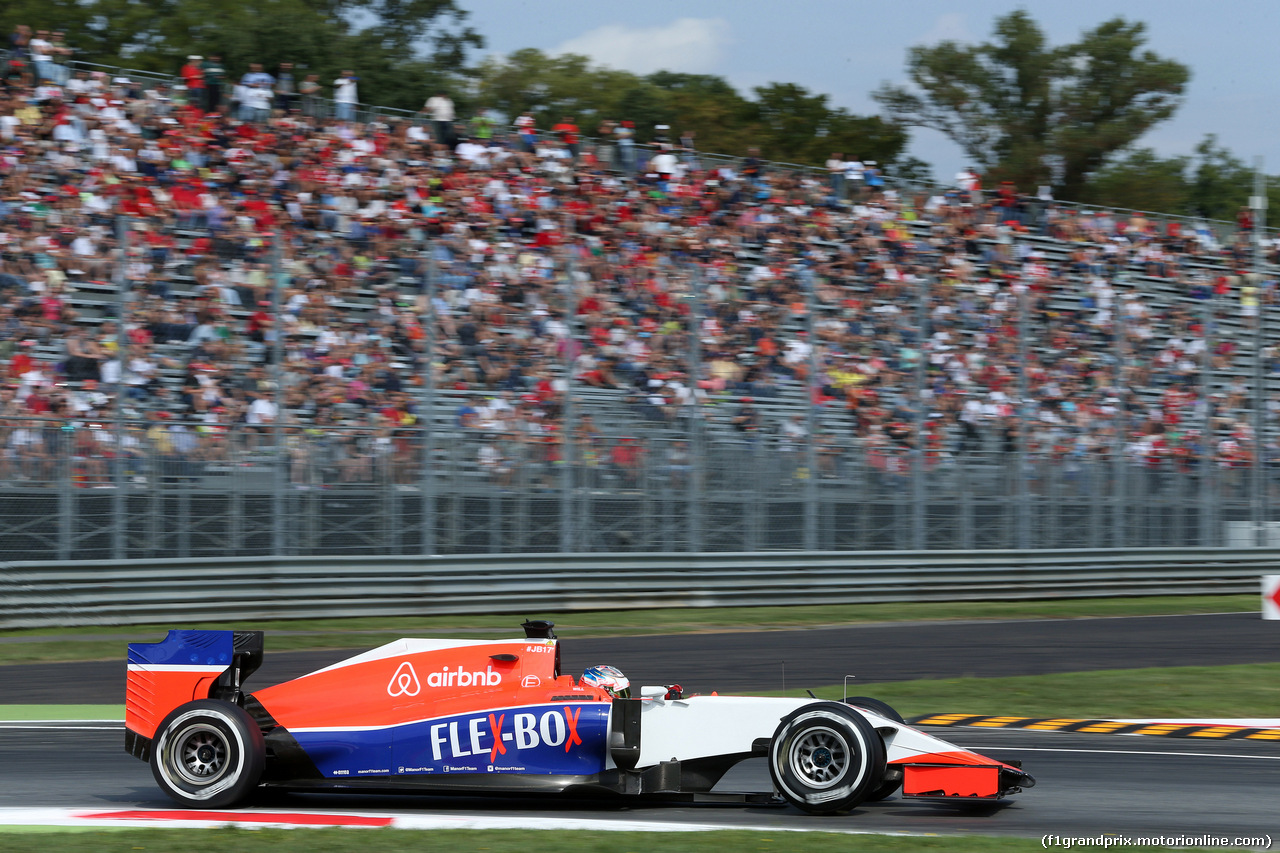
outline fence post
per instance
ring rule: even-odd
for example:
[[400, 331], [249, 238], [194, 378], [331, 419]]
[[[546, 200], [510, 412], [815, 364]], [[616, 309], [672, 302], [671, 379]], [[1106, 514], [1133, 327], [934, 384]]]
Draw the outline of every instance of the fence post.
[[1112, 471], [1112, 548], [1126, 548], [1128, 544], [1125, 534], [1126, 501], [1127, 497], [1126, 467], [1124, 456], [1128, 423], [1125, 395], [1125, 360], [1127, 325], [1119, 292], [1114, 297], [1112, 325], [1113, 333], [1113, 354], [1116, 364], [1113, 386], [1116, 392], [1116, 410], [1112, 419], [1114, 425]]
[[817, 550], [818, 531], [816, 457], [817, 428], [818, 364], [818, 348], [814, 318], [816, 307], [814, 274], [807, 266], [800, 273], [804, 286], [805, 302], [805, 329], [809, 347], [806, 380], [804, 384], [806, 421], [805, 450], [804, 518], [803, 549], [811, 552]]
[[[54, 481], [52, 485], [57, 489], [58, 499], [57, 555], [59, 560], [68, 560], [72, 558], [76, 532], [75, 494], [74, 475], [75, 467], [73, 453], [74, 438], [61, 433], [57, 446], [60, 451], [53, 461], [52, 474]], [[43, 430], [47, 424], [42, 418], [38, 426]]]
[[422, 554], [430, 556], [435, 556], [435, 337], [436, 327], [435, 304], [435, 248], [428, 243], [425, 274], [426, 278], [426, 350], [424, 359], [426, 363], [426, 374], [422, 381], [424, 400], [422, 404], [422, 429], [426, 430], [422, 437]]
[[1025, 550], [1030, 548], [1030, 499], [1028, 486], [1031, 458], [1028, 452], [1028, 407], [1030, 403], [1028, 381], [1028, 318], [1027, 303], [1030, 297], [1029, 288], [1024, 284], [1022, 292], [1017, 294], [1019, 367], [1017, 414], [1018, 444], [1015, 494], [1017, 498], [1016, 514], [1016, 547]]
[[758, 434], [744, 433], [748, 437], [740, 441], [742, 468], [733, 472], [733, 483], [738, 484], [745, 483], [747, 487], [741, 489], [740, 499], [745, 502], [744, 513], [746, 519], [743, 535], [743, 551], [760, 551], [762, 540], [766, 539], [765, 520], [767, 516], [766, 478], [760, 468], [760, 454], [758, 450]]
[[272, 356], [272, 379], [274, 386], [275, 415], [272, 422], [273, 452], [273, 489], [272, 552], [274, 556], [286, 555], [287, 466], [288, 462], [283, 440], [284, 395], [283, 388], [284, 327], [282, 313], [283, 270], [282, 265], [282, 235], [277, 233], [272, 236], [271, 268], [273, 319]]
[[422, 555], [436, 555], [436, 514], [434, 458], [435, 380], [434, 363], [436, 347], [437, 318], [435, 305], [437, 286], [433, 246], [429, 242], [426, 257], [425, 280], [426, 304], [424, 308], [425, 350], [424, 398], [422, 423], [423, 435], [421, 491], [422, 496], [421, 549]]
[[1262, 303], [1264, 271], [1264, 251], [1263, 242], [1267, 202], [1266, 191], [1266, 177], [1262, 170], [1262, 159], [1259, 155], [1255, 161], [1254, 194], [1250, 201], [1254, 212], [1253, 246], [1254, 254], [1254, 277], [1252, 295], [1255, 310], [1253, 344], [1253, 448], [1251, 517], [1254, 531], [1254, 546], [1267, 547], [1266, 512], [1267, 491], [1265, 481], [1266, 466], [1264, 456], [1265, 406], [1263, 354], [1265, 312]]
[[119, 366], [115, 390], [116, 395], [114, 433], [114, 478], [112, 548], [112, 560], [124, 560], [127, 555], [128, 539], [127, 496], [128, 478], [125, 442], [126, 431], [124, 410], [127, 385], [125, 381], [128, 362], [128, 350], [129, 338], [126, 326], [128, 318], [129, 280], [127, 273], [129, 233], [125, 216], [117, 215], [114, 222], [117, 242], [117, 257], [114, 272], [119, 302], [116, 358]]
[[1216, 478], [1216, 463], [1213, 442], [1212, 382], [1213, 372], [1211, 331], [1214, 321], [1215, 296], [1211, 285], [1205, 285], [1209, 288], [1201, 307], [1201, 318], [1204, 347], [1202, 354], [1201, 398], [1203, 422], [1200, 459], [1201, 489], [1201, 547], [1212, 547], [1217, 539], [1215, 525], [1217, 506], [1215, 498]]
[[1255, 437], [1255, 450], [1257, 467], [1259, 510], [1262, 532], [1259, 541], [1259, 547], [1270, 547], [1274, 541], [1271, 532], [1271, 481], [1273, 464], [1280, 464], [1280, 459], [1275, 459], [1270, 456], [1269, 442], [1266, 436], [1269, 420], [1266, 399], [1266, 381], [1268, 370], [1264, 354], [1268, 327], [1266, 321], [1270, 307], [1262, 298], [1264, 283], [1264, 274], [1260, 273], [1259, 279], [1258, 332], [1257, 356], [1258, 360], [1257, 393]]
[[689, 534], [688, 549], [693, 552], [703, 551], [703, 498], [705, 494], [706, 464], [703, 442], [703, 412], [698, 395], [701, 372], [701, 323], [704, 306], [704, 290], [701, 270], [696, 263], [692, 265], [689, 284], [691, 292], [689, 388], [690, 392], [688, 473], [686, 485], [687, 493]]
[[960, 506], [960, 522], [961, 530], [959, 547], [964, 550], [970, 550], [975, 547], [974, 526], [974, 506], [973, 499], [968, 482], [973, 455], [966, 446], [966, 453], [956, 462], [955, 471], [958, 482], [958, 487]]
[[[573, 448], [574, 440], [573, 369], [575, 360], [577, 296], [573, 258], [574, 243], [565, 242], [565, 281], [563, 297], [566, 331], [563, 347], [564, 393], [561, 424], [559, 428], [561, 477], [560, 524], [560, 549], [562, 553], [571, 553], [579, 550], [574, 513], [574, 458]], [[567, 233], [570, 226], [567, 218], [564, 225]]]
[[921, 275], [917, 284], [918, 295], [917, 314], [917, 338], [916, 347], [918, 355], [914, 379], [914, 388], [916, 415], [914, 427], [914, 443], [912, 465], [913, 495], [912, 550], [925, 550], [927, 537], [926, 532], [925, 504], [928, 496], [925, 487], [925, 425], [929, 416], [924, 394], [926, 379], [927, 304], [929, 291], [929, 279]]

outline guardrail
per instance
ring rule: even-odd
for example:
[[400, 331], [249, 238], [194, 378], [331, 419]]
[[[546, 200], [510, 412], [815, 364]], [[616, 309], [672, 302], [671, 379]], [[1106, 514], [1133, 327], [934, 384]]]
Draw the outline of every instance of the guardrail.
[[166, 85], [171, 86], [181, 83], [182, 78], [178, 76], [155, 71], [147, 71], [73, 59], [66, 62], [65, 66], [70, 74], [80, 71], [93, 72], [100, 72], [112, 80], [122, 78], [135, 82]]
[[795, 605], [1246, 593], [1258, 591], [1259, 575], [1280, 573], [1280, 549], [1139, 549], [1124, 551], [983, 551], [772, 554], [548, 555], [502, 557], [244, 558], [89, 563], [0, 563], [0, 629], [299, 618], [499, 613], [531, 613], [676, 607]]

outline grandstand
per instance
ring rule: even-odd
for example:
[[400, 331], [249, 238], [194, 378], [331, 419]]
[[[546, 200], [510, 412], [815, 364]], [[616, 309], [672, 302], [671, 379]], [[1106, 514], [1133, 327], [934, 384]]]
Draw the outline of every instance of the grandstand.
[[[1239, 526], [1269, 522], [1277, 429], [1270, 409], [1273, 267], [1257, 277], [1247, 235], [1199, 235], [1191, 222], [1022, 199], [1012, 217], [943, 189], [900, 184], [851, 200], [831, 198], [822, 176], [772, 163], [759, 184], [742, 179], [731, 159], [698, 154], [699, 171], [623, 175], [589, 156], [569, 164], [553, 138], [528, 154], [501, 146], [470, 161], [430, 141], [412, 142], [388, 110], [368, 108], [349, 126], [320, 117], [276, 116], [266, 127], [203, 117], [147, 96], [159, 84], [113, 68], [68, 116], [110, 129], [140, 151], [148, 144], [102, 112], [117, 106], [173, 142], [180, 158], [214, 147], [205, 168], [162, 167], [151, 180], [93, 146], [55, 136], [9, 147], [4, 208], [8, 370], [0, 544], [11, 559], [294, 553], [1097, 547], [1230, 543]], [[70, 258], [59, 233], [97, 227], [93, 266]], [[105, 347], [85, 380], [71, 342], [78, 328]], [[192, 183], [214, 206], [183, 208], [175, 188]], [[275, 185], [280, 150], [305, 162]], [[316, 150], [279, 148], [288, 137], [317, 141]], [[319, 187], [307, 201], [288, 195], [307, 181]]]

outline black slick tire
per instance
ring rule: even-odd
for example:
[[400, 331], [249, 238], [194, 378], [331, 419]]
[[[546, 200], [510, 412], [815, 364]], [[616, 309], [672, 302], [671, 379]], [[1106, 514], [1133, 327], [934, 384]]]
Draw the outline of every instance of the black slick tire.
[[890, 705], [880, 700], [869, 697], [849, 697], [844, 700], [845, 704], [866, 709], [876, 714], [901, 724], [905, 724], [904, 718]]
[[[890, 705], [880, 700], [870, 697], [859, 697], [847, 697], [844, 702], [849, 705], [866, 709], [880, 716], [901, 724], [905, 724], [904, 718]], [[865, 802], [877, 802], [885, 799], [897, 792], [903, 782], [903, 770], [899, 767], [894, 766], [886, 768], [885, 778], [880, 785], [866, 797]]]
[[882, 784], [885, 771], [885, 750], [880, 736], [858, 711], [836, 702], [822, 702], [801, 707], [782, 719], [770, 743], [769, 768], [775, 788], [782, 797], [801, 810], [815, 814], [836, 814], [849, 811], [863, 801]]
[[265, 766], [265, 747], [262, 733], [249, 715], [239, 706], [216, 700], [197, 700], [178, 707], [162, 720], [153, 740], [150, 763], [154, 778], [163, 791], [179, 804], [193, 808], [224, 808], [244, 802], [257, 786]]

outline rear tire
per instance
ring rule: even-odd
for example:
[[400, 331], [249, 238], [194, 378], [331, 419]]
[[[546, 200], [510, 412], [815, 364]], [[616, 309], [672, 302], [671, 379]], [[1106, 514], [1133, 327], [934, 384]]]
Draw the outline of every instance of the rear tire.
[[197, 700], [178, 707], [163, 720], [153, 741], [150, 762], [154, 778], [165, 793], [182, 805], [194, 808], [221, 808], [241, 803], [256, 788], [265, 767], [265, 747], [262, 733], [250, 716], [241, 707], [219, 700]]
[[885, 768], [885, 752], [882, 740], [868, 722], [857, 712], [839, 703], [830, 702], [804, 706], [783, 718], [770, 743], [769, 767], [774, 786], [787, 801], [804, 811], [815, 814], [831, 814], [849, 811], [866, 798], [882, 784]]
[[[903, 772], [901, 768], [896, 766], [887, 766], [884, 781], [866, 797], [865, 802], [877, 802], [885, 799], [897, 792], [903, 782]], [[905, 724], [903, 717], [890, 705], [880, 700], [869, 697], [849, 697], [844, 700], [847, 705], [863, 708], [898, 723]]]

